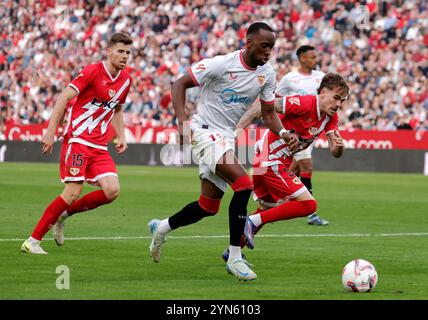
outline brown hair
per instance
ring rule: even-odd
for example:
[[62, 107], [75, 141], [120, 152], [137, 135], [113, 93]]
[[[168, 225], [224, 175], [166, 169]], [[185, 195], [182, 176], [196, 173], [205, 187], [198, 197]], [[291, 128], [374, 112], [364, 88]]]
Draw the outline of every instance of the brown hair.
[[343, 77], [336, 73], [327, 73], [322, 79], [321, 83], [318, 89], [318, 95], [324, 87], [332, 90], [336, 88], [340, 88], [343, 93], [347, 96], [350, 90], [350, 89]]
[[132, 44], [133, 41], [129, 33], [125, 32], [116, 32], [118, 33], [114, 33], [109, 40], [108, 45], [109, 48], [114, 46], [114, 45], [118, 43], [122, 43], [126, 45], [128, 45]]

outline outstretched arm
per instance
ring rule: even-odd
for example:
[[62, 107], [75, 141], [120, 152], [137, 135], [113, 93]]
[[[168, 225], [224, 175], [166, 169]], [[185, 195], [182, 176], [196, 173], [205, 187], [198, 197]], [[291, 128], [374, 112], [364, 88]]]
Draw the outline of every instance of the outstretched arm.
[[171, 90], [172, 94], [172, 103], [178, 123], [178, 130], [180, 137], [180, 143], [183, 144], [184, 142], [188, 143], [189, 141], [183, 141], [184, 137], [183, 136], [183, 126], [184, 122], [188, 120], [188, 115], [185, 110], [186, 96], [186, 90], [190, 88], [195, 87], [196, 85], [190, 75], [186, 74], [174, 82]]

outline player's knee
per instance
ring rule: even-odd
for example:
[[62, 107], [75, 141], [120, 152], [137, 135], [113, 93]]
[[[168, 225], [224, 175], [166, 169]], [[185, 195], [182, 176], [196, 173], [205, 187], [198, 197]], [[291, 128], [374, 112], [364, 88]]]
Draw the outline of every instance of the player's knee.
[[198, 203], [201, 208], [210, 215], [214, 215], [218, 212], [220, 207], [221, 199], [213, 199], [208, 197], [204, 195], [200, 195], [200, 197]]
[[231, 187], [235, 193], [236, 192], [247, 190], [252, 191], [254, 187], [250, 177], [247, 175], [243, 175], [237, 179], [231, 185]]
[[120, 186], [118, 185], [111, 185], [113, 186], [109, 186], [103, 189], [103, 191], [105, 195], [108, 199], [112, 201], [116, 199], [119, 195], [120, 191]]
[[309, 200], [301, 201], [300, 202], [304, 207], [307, 214], [308, 215], [312, 214], [312, 213], [316, 212], [317, 208], [317, 202], [314, 198], [313, 200]]
[[68, 205], [69, 203], [69, 205], [76, 201], [79, 197], [80, 196], [80, 192], [76, 191], [70, 191], [66, 192], [63, 192], [61, 195], [61, 196]]
[[82, 190], [82, 188], [80, 187], [68, 184], [67, 184], [64, 190], [61, 195], [65, 202], [70, 205], [71, 204], [79, 198]]

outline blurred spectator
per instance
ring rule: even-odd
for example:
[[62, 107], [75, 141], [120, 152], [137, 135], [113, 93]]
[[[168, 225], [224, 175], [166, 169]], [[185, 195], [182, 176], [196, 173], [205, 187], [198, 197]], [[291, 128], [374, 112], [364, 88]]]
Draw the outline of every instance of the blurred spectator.
[[[428, 2], [422, 0], [354, 1], [287, 0], [267, 1], [179, 0], [157, 2], [151, 1], [113, 0], [93, 2], [75, 0], [65, 1], [46, 0], [42, 1], [5, 0], [0, 9], [0, 125], [42, 123], [49, 119], [57, 93], [76, 75], [82, 66], [101, 59], [99, 48], [105, 48], [107, 40], [112, 33], [122, 30], [130, 32], [135, 39], [130, 67], [133, 78], [133, 87], [124, 108], [126, 125], [163, 126], [175, 126], [170, 91], [171, 83], [193, 63], [201, 59], [244, 47], [246, 27], [252, 22], [263, 19], [279, 33], [271, 62], [277, 72], [278, 80], [285, 74], [298, 66], [295, 51], [301, 45], [308, 44], [318, 48], [321, 69], [325, 72], [339, 72], [347, 79], [351, 87], [348, 103], [340, 112], [342, 128], [352, 128], [386, 130], [408, 129], [427, 130], [428, 90]], [[199, 88], [188, 90], [188, 110], [194, 112], [197, 105]]]

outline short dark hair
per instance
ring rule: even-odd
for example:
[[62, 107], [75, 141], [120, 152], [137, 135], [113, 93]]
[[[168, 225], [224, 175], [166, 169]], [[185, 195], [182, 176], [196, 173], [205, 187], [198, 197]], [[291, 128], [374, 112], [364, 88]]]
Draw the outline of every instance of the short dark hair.
[[327, 73], [322, 79], [321, 83], [318, 89], [318, 94], [320, 93], [323, 88], [327, 88], [331, 90], [338, 88], [342, 89], [347, 96], [350, 90], [350, 89], [346, 82], [342, 76], [336, 73]]
[[299, 47], [296, 52], [297, 57], [300, 57], [300, 55], [308, 51], [315, 50], [315, 47], [308, 45], [304, 45], [300, 47]]
[[112, 35], [109, 40], [108, 45], [109, 48], [113, 46], [118, 43], [122, 43], [126, 45], [128, 45], [132, 44], [133, 41], [129, 33], [125, 32], [117, 32]]
[[274, 30], [267, 24], [263, 22], [256, 22], [252, 24], [251, 24], [248, 29], [246, 35], [247, 37], [252, 34], [256, 33], [260, 30], [263, 29], [272, 32], [274, 32]]

